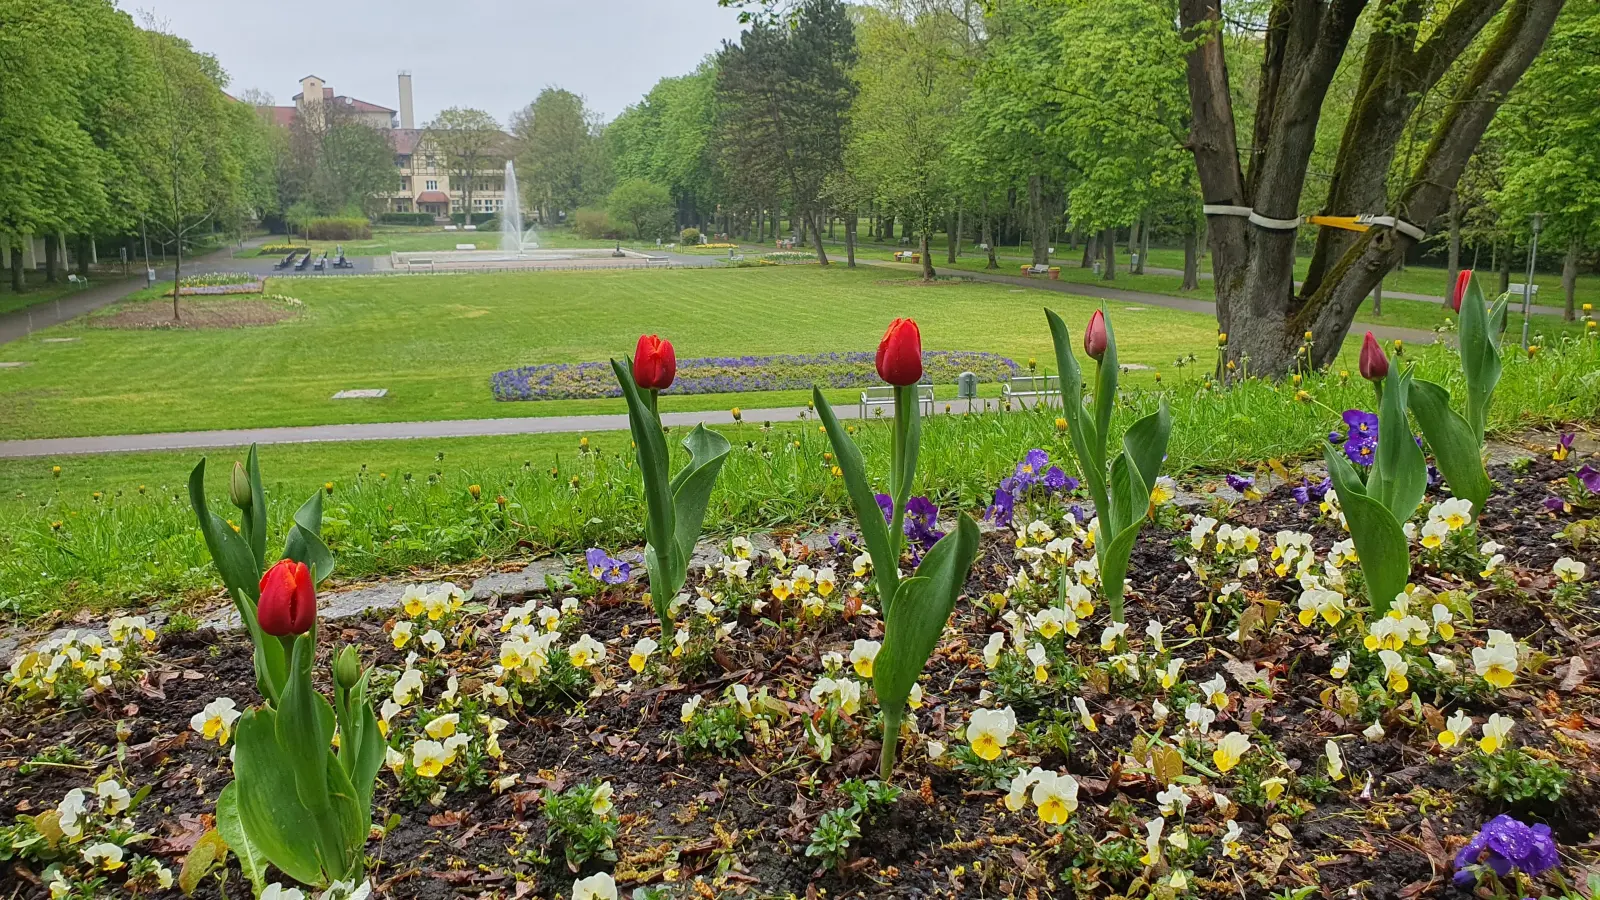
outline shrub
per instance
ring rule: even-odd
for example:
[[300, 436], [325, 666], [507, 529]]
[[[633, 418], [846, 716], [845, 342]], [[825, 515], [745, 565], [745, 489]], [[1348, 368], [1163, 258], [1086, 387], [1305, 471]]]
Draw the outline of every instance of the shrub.
[[592, 240], [596, 239], [621, 237], [618, 231], [612, 224], [606, 210], [591, 207], [578, 209], [574, 214], [574, 228], [580, 237]]
[[394, 212], [380, 214], [379, 219], [380, 224], [427, 226], [433, 224], [434, 218], [433, 214], [422, 212], [408, 213]]
[[[478, 225], [482, 225], [490, 222], [496, 219], [496, 214], [483, 212], [473, 212], [471, 220], [471, 224]], [[458, 225], [466, 224], [465, 214], [460, 212], [456, 212], [451, 214], [450, 218], [452, 222]]]
[[680, 243], [687, 245], [698, 245], [701, 240], [701, 233], [699, 229], [691, 226], [681, 230], [679, 237]]
[[365, 219], [353, 217], [322, 217], [311, 219], [305, 223], [305, 231], [310, 240], [354, 240], [371, 238], [371, 224]]

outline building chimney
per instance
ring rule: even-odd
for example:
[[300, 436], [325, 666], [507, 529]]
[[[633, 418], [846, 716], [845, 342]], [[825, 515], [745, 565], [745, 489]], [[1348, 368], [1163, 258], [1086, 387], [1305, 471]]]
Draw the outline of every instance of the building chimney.
[[400, 127], [404, 129], [414, 129], [415, 125], [413, 113], [412, 88], [412, 79], [409, 71], [401, 71], [398, 76], [399, 92], [399, 103]]

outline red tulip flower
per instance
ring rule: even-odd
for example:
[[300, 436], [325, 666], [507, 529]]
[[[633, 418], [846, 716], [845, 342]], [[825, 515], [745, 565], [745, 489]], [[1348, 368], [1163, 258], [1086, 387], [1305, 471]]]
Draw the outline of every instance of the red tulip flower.
[[1459, 313], [1464, 298], [1473, 275], [1473, 270], [1462, 270], [1458, 275], [1452, 295], [1452, 306], [1454, 311]]
[[1085, 353], [1098, 362], [1102, 360], [1108, 347], [1108, 335], [1102, 310], [1096, 310], [1093, 314], [1088, 326], [1085, 331], [1083, 340]]
[[639, 338], [633, 361], [633, 372], [636, 383], [641, 389], [664, 390], [672, 385], [676, 372], [675, 352], [671, 343], [654, 335], [644, 335]]
[[1370, 330], [1365, 335], [1359, 355], [1359, 370], [1362, 377], [1375, 382], [1387, 376], [1389, 369], [1389, 361]]
[[308, 567], [302, 562], [285, 559], [271, 567], [261, 580], [257, 614], [258, 623], [265, 633], [280, 637], [296, 635], [309, 631], [315, 621], [316, 611], [315, 587]]
[[881, 341], [876, 354], [876, 368], [880, 377], [889, 384], [902, 387], [916, 384], [923, 375], [920, 334], [917, 324], [911, 318], [897, 318], [892, 322]]

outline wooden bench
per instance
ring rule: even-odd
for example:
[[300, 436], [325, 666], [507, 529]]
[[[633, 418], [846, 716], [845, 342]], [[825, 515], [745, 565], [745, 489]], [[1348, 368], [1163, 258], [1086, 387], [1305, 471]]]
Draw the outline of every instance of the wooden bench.
[[313, 271], [322, 271], [325, 269], [327, 261], [327, 254], [325, 251], [320, 258], [318, 258], [313, 266]]
[[474, 251], [478, 249], [475, 243], [457, 243], [454, 249], [458, 251]]
[[1060, 266], [1051, 266], [1034, 264], [1020, 266], [1020, 272], [1023, 277], [1031, 277], [1037, 275], [1046, 275], [1052, 280], [1059, 280], [1060, 270]]
[[920, 263], [921, 259], [921, 252], [913, 251], [895, 251], [894, 258], [897, 262]]
[[312, 261], [312, 254], [308, 251], [306, 255], [293, 267], [297, 271], [302, 271], [306, 270]]
[[282, 259], [273, 265], [275, 270], [281, 270], [292, 266], [299, 251], [297, 250], [292, 250]]
[[[1524, 293], [1525, 285], [1522, 283], [1510, 283], [1508, 286], [1508, 292], [1514, 297], [1521, 297]], [[1530, 294], [1535, 297], [1539, 294], [1539, 285], [1535, 284], [1531, 288]]]
[[1032, 398], [1036, 404], [1052, 402], [1052, 397], [1059, 401], [1061, 394], [1059, 376], [1016, 375], [1002, 386], [1002, 401], [1008, 401], [1014, 399], [1025, 408], [1027, 399]]
[[[867, 419], [869, 407], [893, 406], [895, 389], [892, 385], [870, 386], [861, 392], [857, 415], [863, 419]], [[923, 414], [929, 416], [933, 415], [934, 397], [933, 385], [921, 382], [918, 386], [918, 399], [923, 408]]]
[[434, 267], [433, 260], [424, 258], [425, 259], [411, 259], [407, 260], [406, 265], [408, 270], [424, 269], [428, 271], [433, 271]]

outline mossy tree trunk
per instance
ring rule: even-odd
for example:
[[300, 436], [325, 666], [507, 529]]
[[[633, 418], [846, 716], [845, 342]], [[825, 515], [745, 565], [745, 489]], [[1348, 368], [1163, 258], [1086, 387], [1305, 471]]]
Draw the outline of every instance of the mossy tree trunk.
[[[1424, 226], [1442, 212], [1466, 164], [1503, 99], [1538, 54], [1565, 0], [1462, 0], [1451, 5], [1420, 0], [1378, 0], [1390, 27], [1373, 30], [1321, 211], [1329, 215], [1390, 214]], [[1299, 216], [1323, 101], [1368, 0], [1275, 0], [1268, 15], [1250, 153], [1241, 156], [1222, 40], [1222, 0], [1179, 0], [1180, 25], [1193, 44], [1186, 62], [1192, 118], [1190, 141], [1206, 204], [1247, 207], [1266, 218], [1291, 220]], [[1219, 330], [1227, 333], [1230, 359], [1248, 355], [1253, 372], [1288, 373], [1305, 330], [1314, 332], [1314, 364], [1324, 367], [1334, 359], [1360, 303], [1416, 241], [1397, 230], [1379, 226], [1364, 232], [1321, 229], [1303, 286], [1294, 286], [1295, 231], [1257, 226], [1241, 215], [1215, 215], [1209, 229]], [[1498, 23], [1433, 126], [1425, 148], [1391, 195], [1389, 189], [1396, 149], [1419, 103], [1493, 20]]]

